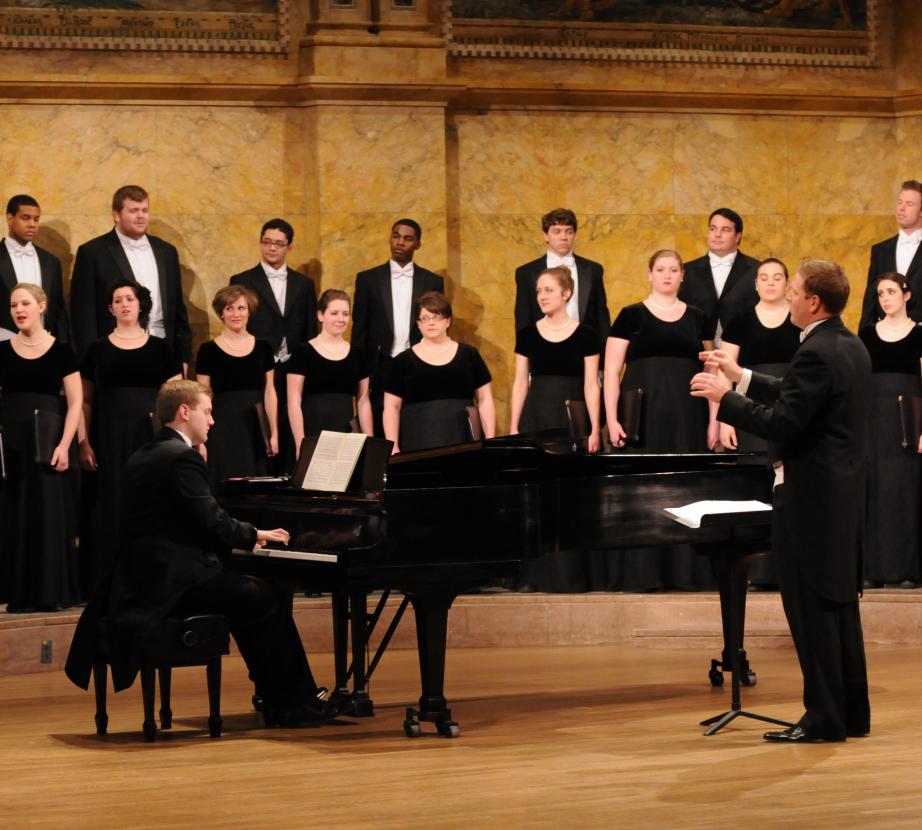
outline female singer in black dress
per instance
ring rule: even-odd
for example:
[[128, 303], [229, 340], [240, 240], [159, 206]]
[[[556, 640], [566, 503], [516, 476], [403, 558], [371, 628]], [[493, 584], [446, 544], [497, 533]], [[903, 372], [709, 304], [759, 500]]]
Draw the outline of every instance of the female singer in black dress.
[[[716, 420], [716, 407], [700, 399], [691, 399], [687, 392], [690, 380], [699, 371], [701, 350], [712, 348], [714, 336], [713, 326], [702, 311], [679, 300], [678, 293], [684, 274], [681, 257], [674, 250], [659, 250], [648, 259], [650, 294], [644, 301], [623, 308], [612, 325], [606, 348], [604, 375], [604, 398], [612, 445], [623, 446], [628, 436], [622, 426], [624, 417], [622, 391], [643, 389], [639, 432], [639, 449], [646, 452], [661, 453], [705, 452], [717, 445], [719, 429]], [[696, 557], [689, 545], [609, 554], [609, 590], [645, 591], [667, 588], [695, 590], [711, 582], [704, 557]]]
[[426, 292], [417, 300], [417, 321], [422, 337], [420, 342], [399, 355], [392, 364], [385, 385], [383, 424], [386, 438], [394, 442], [393, 452], [417, 450], [462, 443], [471, 439], [467, 408], [473, 402], [477, 406], [484, 438], [495, 436], [495, 412], [490, 373], [478, 351], [472, 346], [452, 340], [447, 333], [452, 321], [452, 309], [446, 297], [438, 292]]
[[859, 334], [872, 359], [871, 446], [869, 457], [868, 505], [867, 530], [864, 557], [864, 572], [868, 587], [893, 586], [913, 589], [922, 579], [920, 560], [920, 464], [918, 436], [912, 434], [911, 418], [906, 418], [906, 436], [901, 422], [899, 397], [922, 397], [920, 374], [922, 367], [922, 328], [906, 314], [911, 292], [905, 278], [897, 273], [886, 273], [876, 278], [877, 296], [885, 316], [874, 325], [863, 328]]
[[[3, 535], [0, 586], [9, 613], [54, 610], [75, 604], [81, 599], [74, 544], [76, 533], [72, 486], [68, 476], [72, 443], [81, 420], [82, 393], [76, 358], [70, 348], [58, 341], [42, 327], [42, 316], [48, 303], [44, 291], [34, 284], [16, 284], [10, 295], [11, 314], [18, 331], [10, 340], [0, 343], [0, 407], [7, 478], [0, 487], [0, 517]], [[36, 462], [36, 411], [52, 414], [52, 420], [63, 416], [60, 437], [49, 457]]]
[[153, 437], [152, 415], [158, 390], [165, 380], [182, 378], [182, 365], [163, 339], [149, 335], [146, 330], [152, 303], [149, 289], [126, 277], [111, 285], [109, 310], [117, 323], [110, 334], [91, 343], [82, 359], [80, 371], [83, 380], [84, 420], [80, 433], [80, 461], [85, 471], [96, 472], [95, 485], [86, 487], [82, 507], [86, 515], [81, 545], [84, 568], [83, 585], [89, 594], [107, 573], [116, 553], [117, 537], [111, 530], [120, 510], [121, 472], [130, 455]]
[[600, 422], [599, 355], [596, 332], [568, 316], [565, 306], [575, 287], [570, 270], [565, 265], [544, 270], [539, 276], [536, 289], [539, 307], [545, 316], [536, 323], [517, 332], [515, 368], [511, 405], [510, 434], [528, 433], [569, 428], [565, 404], [567, 400], [585, 400], [591, 427], [588, 443], [589, 452], [598, 452], [601, 443]]
[[350, 298], [344, 291], [329, 289], [322, 293], [317, 303], [317, 316], [320, 330], [317, 336], [296, 349], [289, 363], [287, 382], [288, 413], [296, 454], [300, 453], [301, 443], [305, 435], [316, 436], [323, 430], [342, 432], [351, 432], [353, 417], [357, 416], [360, 431], [371, 436], [373, 432], [372, 412], [369, 395], [369, 368], [364, 353], [343, 338], [351, 316]]
[[[242, 285], [229, 285], [220, 289], [213, 298], [212, 308], [223, 324], [223, 331], [218, 337], [201, 345], [196, 358], [196, 375], [198, 381], [212, 390], [214, 424], [209, 433], [206, 450], [209, 473], [213, 487], [228, 477], [265, 475], [268, 471], [268, 458], [278, 453], [278, 404], [274, 381], [274, 357], [271, 346], [267, 342], [257, 339], [247, 331], [247, 323], [258, 306], [258, 297]], [[260, 403], [266, 418], [263, 422], [258, 407]]]

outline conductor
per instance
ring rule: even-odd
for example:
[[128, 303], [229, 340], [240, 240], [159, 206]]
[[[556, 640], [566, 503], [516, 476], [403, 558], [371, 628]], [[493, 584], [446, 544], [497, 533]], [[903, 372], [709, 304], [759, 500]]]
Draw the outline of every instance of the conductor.
[[[803, 330], [802, 341], [783, 380], [742, 369], [722, 350], [702, 353], [706, 366], [720, 368], [720, 374], [697, 373], [691, 381], [692, 395], [719, 402], [718, 420], [766, 439], [776, 475], [773, 497], [773, 549], [778, 566], [781, 595], [803, 676], [805, 714], [793, 728], [763, 734], [767, 741], [794, 743], [838, 741], [866, 735], [871, 729], [865, 657], [858, 602], [865, 517], [865, 490], [871, 374], [870, 358], [862, 342], [845, 327], [840, 317], [849, 296], [849, 283], [842, 269], [834, 262], [815, 260], [802, 264], [789, 289], [791, 322]], [[730, 381], [737, 383], [736, 392], [730, 391]]]
[[272, 542], [288, 543], [289, 535], [284, 529], [260, 530], [223, 512], [211, 492], [206, 464], [194, 446], [203, 444], [213, 423], [209, 388], [190, 380], [172, 380], [162, 385], [156, 401], [156, 415], [163, 427], [153, 440], [132, 454], [124, 469], [118, 555], [109, 578], [82, 614], [65, 667], [69, 679], [86, 689], [97, 649], [99, 620], [108, 617], [108, 656], [116, 692], [130, 686], [139, 671], [143, 641], [152, 628], [169, 615], [224, 614], [261, 698], [266, 724], [291, 727], [315, 724], [336, 716], [336, 705], [321, 701], [288, 605], [267, 582], [225, 570], [216, 551], [230, 547], [251, 549]]

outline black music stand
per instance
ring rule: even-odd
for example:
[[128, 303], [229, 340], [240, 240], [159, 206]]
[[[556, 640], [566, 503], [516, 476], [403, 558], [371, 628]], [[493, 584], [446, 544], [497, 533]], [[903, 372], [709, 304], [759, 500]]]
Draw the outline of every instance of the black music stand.
[[[789, 728], [796, 724], [743, 710], [741, 703], [741, 687], [740, 676], [742, 649], [742, 622], [740, 612], [742, 605], [740, 592], [746, 592], [747, 576], [751, 554], [735, 555], [725, 551], [712, 553], [714, 557], [720, 556], [731, 572], [727, 581], [729, 594], [730, 622], [729, 631], [725, 631], [725, 637], [729, 632], [729, 640], [726, 644], [731, 656], [731, 704], [729, 710], [700, 722], [700, 725], [709, 727], [703, 734], [707, 736], [715, 734], [738, 717], [744, 717]], [[702, 517], [701, 528], [725, 526], [741, 527], [766, 525], [771, 522], [771, 510], [759, 511], [709, 514]]]

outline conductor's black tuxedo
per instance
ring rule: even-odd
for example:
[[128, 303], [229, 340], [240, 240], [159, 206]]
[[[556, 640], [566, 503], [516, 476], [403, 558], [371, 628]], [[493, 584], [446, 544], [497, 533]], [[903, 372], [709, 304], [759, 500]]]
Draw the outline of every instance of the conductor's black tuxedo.
[[251, 314], [247, 326], [249, 332], [259, 339], [268, 342], [275, 354], [279, 350], [282, 339], [286, 339], [288, 351], [293, 354], [296, 345], [305, 343], [317, 334], [316, 295], [314, 283], [311, 278], [289, 268], [287, 274], [285, 309], [280, 309], [262, 265], [257, 266], [231, 277], [231, 285], [241, 285], [254, 292], [259, 300], [259, 306], [255, 314]]
[[723, 327], [739, 313], [755, 306], [759, 300], [755, 287], [755, 282], [759, 261], [738, 251], [720, 296], [718, 297], [711, 268], [709, 253], [685, 264], [684, 277], [678, 293], [679, 299], [702, 310], [709, 322], [709, 327], [714, 331], [718, 322]]
[[[61, 342], [70, 342], [70, 328], [64, 299], [61, 266], [57, 257], [45, 250], [33, 244], [36, 252], [41, 274], [41, 285], [47, 297], [47, 307], [44, 316], [44, 327]], [[0, 327], [15, 332], [16, 328], [11, 316], [10, 307], [10, 294], [17, 282], [15, 271], [10, 255], [4, 240], [0, 240]]]
[[767, 439], [771, 460], [783, 462], [784, 483], [774, 491], [773, 547], [778, 563], [782, 598], [804, 676], [805, 717], [800, 725], [822, 738], [837, 738], [869, 731], [870, 715], [858, 599], [862, 575], [861, 556], [865, 523], [866, 466], [871, 376], [870, 359], [862, 342], [836, 316], [817, 325], [798, 349], [783, 379], [755, 373], [745, 396], [730, 392], [722, 398], [717, 419]]
[[[579, 321], [597, 333], [600, 346], [600, 355], [604, 356], [606, 343], [611, 324], [603, 278], [604, 272], [603, 266], [599, 263], [574, 255], [577, 274], [573, 276], [576, 283]], [[515, 272], [516, 292], [514, 316], [516, 331], [520, 331], [543, 318], [537, 299], [536, 292], [538, 277], [547, 267], [547, 259], [546, 255], [518, 267]]]
[[316, 690], [288, 609], [279, 607], [275, 593], [262, 581], [225, 571], [218, 554], [233, 547], [252, 550], [258, 538], [254, 526], [234, 519], [221, 509], [211, 492], [206, 463], [173, 429], [163, 428], [156, 437], [133, 454], [124, 468], [122, 513], [119, 522], [120, 551], [107, 583], [82, 613], [65, 668], [71, 681], [86, 689], [96, 652], [99, 620], [108, 617], [108, 653], [116, 691], [131, 686], [138, 671], [143, 640], [154, 626], [171, 614], [222, 613], [230, 618], [231, 628], [258, 688], [269, 699], [288, 704], [300, 695], [306, 700]]
[[[897, 272], [896, 253], [899, 235], [872, 245], [866, 287], [862, 305], [862, 310], [859, 326], [859, 330], [876, 322], [884, 316], [877, 297], [875, 282], [878, 276], [885, 273]], [[910, 317], [917, 321], [922, 321], [922, 244], [917, 249], [905, 276], [915, 301], [908, 311]]]
[[[84, 243], [77, 250], [72, 278], [70, 302], [74, 341], [78, 355], [82, 355], [91, 342], [105, 336], [115, 328], [115, 319], [109, 311], [111, 296], [109, 288], [118, 279], [135, 277], [115, 230]], [[186, 363], [190, 360], [191, 336], [186, 307], [182, 296], [181, 275], [177, 248], [161, 239], [147, 234], [158, 269], [160, 291], [167, 342], [176, 356]]]

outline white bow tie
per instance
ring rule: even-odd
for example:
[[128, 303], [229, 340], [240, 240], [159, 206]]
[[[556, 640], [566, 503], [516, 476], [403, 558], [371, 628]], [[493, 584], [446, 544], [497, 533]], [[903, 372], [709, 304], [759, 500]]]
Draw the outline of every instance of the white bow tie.
[[571, 268], [575, 268], [575, 260], [573, 255], [571, 254], [561, 257], [550, 252], [547, 256], [548, 267], [557, 267], [562, 265]]
[[711, 267], [727, 265], [733, 266], [730, 258], [730, 254], [726, 257], [717, 257], [712, 254], [710, 257], [710, 263]]
[[899, 245], [918, 245], [922, 240], [922, 236], [917, 231], [911, 235], [900, 234], [898, 242]]
[[35, 257], [35, 252], [33, 248], [20, 247], [12, 250], [13, 256], [18, 257]]
[[123, 240], [124, 247], [130, 250], [137, 251], [144, 251], [150, 249], [150, 245], [146, 237], [141, 238], [136, 240], [132, 239], [127, 239]]
[[264, 266], [264, 269], [268, 277], [274, 279], [287, 279], [287, 268], [277, 270], [267, 266]]
[[392, 269], [391, 273], [392, 279], [397, 279], [405, 277], [412, 278], [413, 274], [413, 270], [410, 266], [406, 266], [408, 267], [402, 268]]

